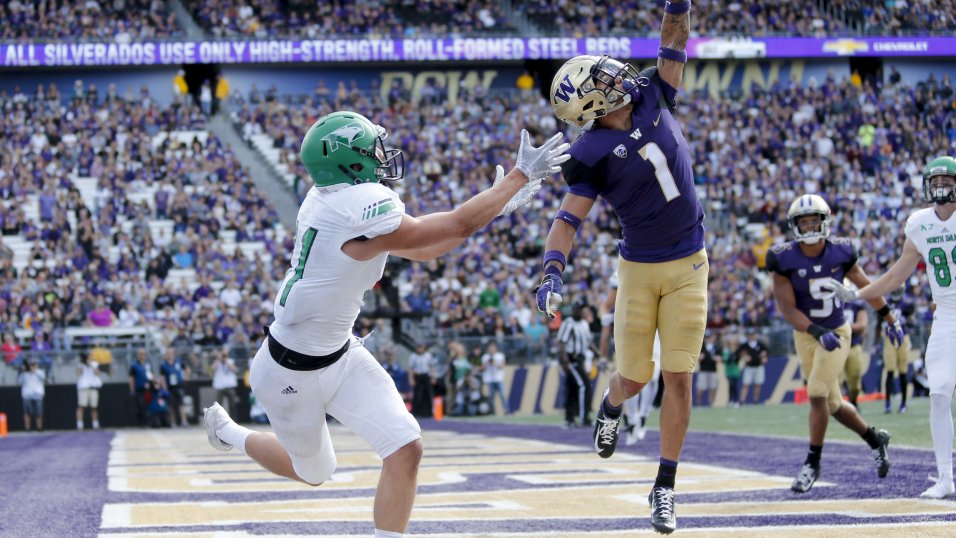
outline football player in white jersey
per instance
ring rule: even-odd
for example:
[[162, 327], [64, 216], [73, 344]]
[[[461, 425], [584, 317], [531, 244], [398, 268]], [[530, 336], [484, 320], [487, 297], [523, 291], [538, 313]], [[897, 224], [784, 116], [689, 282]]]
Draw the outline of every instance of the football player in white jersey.
[[523, 130], [515, 168], [506, 175], [499, 165], [494, 185], [454, 210], [417, 217], [407, 215], [398, 194], [382, 182], [400, 180], [405, 173], [402, 151], [384, 148], [385, 130], [355, 112], [336, 112], [318, 119], [305, 135], [300, 156], [314, 183], [299, 210], [291, 266], [279, 287], [275, 302], [275, 319], [250, 366], [250, 385], [270, 420], [274, 433], [254, 432], [235, 423], [218, 403], [205, 410], [205, 422], [210, 445], [221, 450], [238, 449], [273, 473], [315, 486], [329, 479], [337, 464], [325, 417], [327, 413], [367, 441], [384, 461], [373, 508], [376, 536], [402, 536], [413, 506], [422, 447], [419, 424], [408, 412], [390, 377], [352, 332], [365, 293], [381, 278], [388, 254], [423, 261], [445, 254], [499, 215], [509, 213], [530, 200], [539, 189], [542, 180], [559, 171], [567, 146], [557, 134], [538, 148], [532, 147], [528, 133]]
[[901, 255], [887, 272], [869, 285], [855, 291], [834, 280], [828, 284], [845, 303], [857, 298], [867, 300], [887, 294], [901, 286], [916, 268], [921, 257], [926, 262], [929, 281], [936, 308], [925, 356], [926, 371], [929, 380], [931, 405], [930, 423], [937, 466], [936, 484], [920, 494], [920, 497], [937, 499], [954, 495], [952, 448], [953, 444], [953, 423], [951, 404], [956, 384], [956, 363], [952, 359], [952, 351], [956, 346], [956, 238], [956, 159], [947, 156], [934, 159], [925, 168], [923, 176], [923, 199], [935, 205], [917, 211], [908, 218], [905, 228], [906, 238]]

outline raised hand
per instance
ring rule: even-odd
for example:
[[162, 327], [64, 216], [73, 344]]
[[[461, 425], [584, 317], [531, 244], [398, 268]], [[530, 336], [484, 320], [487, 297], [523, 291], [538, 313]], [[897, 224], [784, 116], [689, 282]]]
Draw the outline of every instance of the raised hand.
[[521, 142], [519, 147], [515, 166], [531, 181], [546, 179], [553, 174], [560, 172], [560, 165], [571, 157], [565, 153], [571, 144], [560, 142], [563, 138], [562, 132], [557, 134], [536, 149], [531, 143], [530, 134], [524, 128], [521, 132]]
[[[498, 216], [508, 215], [530, 202], [541, 188], [543, 179], [540, 179], [531, 181], [521, 188], [506, 204], [503, 209], [499, 212]], [[496, 166], [496, 175], [493, 186], [503, 180], [505, 174], [502, 165]]]

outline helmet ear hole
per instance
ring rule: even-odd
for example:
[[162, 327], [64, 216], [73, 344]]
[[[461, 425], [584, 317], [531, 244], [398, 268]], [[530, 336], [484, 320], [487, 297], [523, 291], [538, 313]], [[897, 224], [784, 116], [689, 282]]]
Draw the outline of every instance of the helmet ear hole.
[[361, 172], [363, 170], [364, 166], [360, 163], [356, 162], [357, 163], [352, 163], [349, 167], [353, 170], [357, 172]]
[[593, 100], [585, 104], [582, 108], [583, 111], [587, 111], [593, 108], [594, 102]]

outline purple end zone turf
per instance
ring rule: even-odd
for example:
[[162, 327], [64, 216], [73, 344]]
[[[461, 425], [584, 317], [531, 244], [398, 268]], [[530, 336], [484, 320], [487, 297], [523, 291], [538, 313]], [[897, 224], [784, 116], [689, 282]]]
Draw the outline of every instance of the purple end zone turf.
[[88, 432], [65, 432], [11, 435], [0, 442], [0, 536], [95, 536], [99, 530], [102, 508], [107, 496], [108, 480], [106, 470], [113, 432], [92, 431]]

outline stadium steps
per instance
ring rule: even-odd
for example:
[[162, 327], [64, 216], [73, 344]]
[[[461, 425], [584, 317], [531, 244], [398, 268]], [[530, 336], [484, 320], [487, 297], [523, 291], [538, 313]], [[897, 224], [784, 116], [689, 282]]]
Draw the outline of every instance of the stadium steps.
[[223, 143], [231, 147], [235, 154], [236, 159], [246, 168], [259, 191], [270, 199], [276, 209], [282, 224], [294, 231], [299, 205], [297, 199], [285, 179], [281, 177], [271, 168], [263, 157], [243, 141], [239, 133], [233, 126], [229, 120], [227, 114], [223, 112], [211, 118], [207, 126]]
[[177, 25], [183, 32], [186, 38], [196, 40], [202, 40], [205, 36], [203, 30], [195, 21], [186, 8], [180, 0], [168, 0], [166, 3], [168, 9], [174, 14]]
[[13, 251], [13, 265], [19, 272], [29, 265], [30, 258], [30, 253], [33, 247], [33, 242], [25, 239], [21, 235], [3, 236], [3, 244], [8, 247]]

